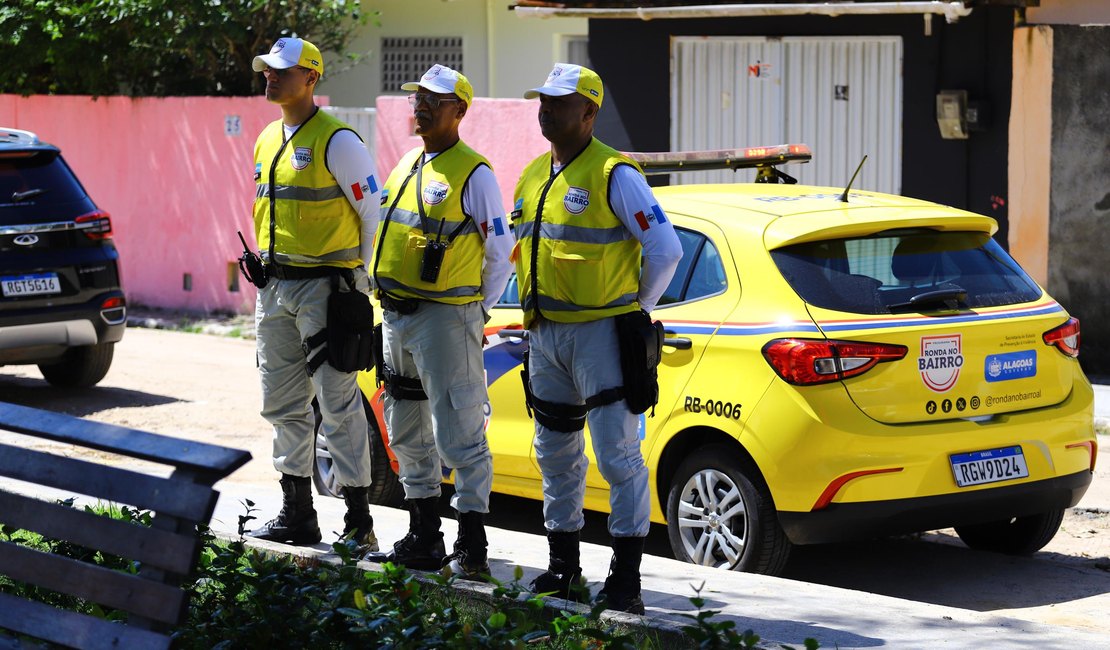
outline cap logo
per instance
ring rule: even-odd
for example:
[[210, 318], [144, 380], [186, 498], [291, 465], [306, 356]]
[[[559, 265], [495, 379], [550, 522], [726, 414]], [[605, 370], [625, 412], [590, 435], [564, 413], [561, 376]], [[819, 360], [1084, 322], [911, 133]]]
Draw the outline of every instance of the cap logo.
[[286, 43], [285, 39], [278, 39], [280, 40], [276, 41], [273, 47], [274, 50], [280, 50], [284, 48], [286, 44]]
[[312, 149], [309, 147], [296, 147], [290, 159], [291, 166], [298, 171], [305, 169], [312, 161]]
[[442, 202], [446, 197], [450, 188], [447, 184], [436, 180], [431, 180], [423, 191], [423, 198], [425, 203], [431, 205], [436, 205]]
[[569, 213], [576, 214], [581, 214], [589, 206], [589, 191], [583, 188], [573, 186], [568, 188], [566, 195], [564, 197], [564, 206]]

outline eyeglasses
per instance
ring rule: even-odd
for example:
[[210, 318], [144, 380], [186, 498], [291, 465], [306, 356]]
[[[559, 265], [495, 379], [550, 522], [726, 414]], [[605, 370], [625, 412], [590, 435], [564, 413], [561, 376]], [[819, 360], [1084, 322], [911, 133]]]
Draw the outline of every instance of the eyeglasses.
[[416, 93], [408, 96], [409, 105], [415, 108], [420, 104], [425, 104], [432, 110], [438, 109], [441, 103], [446, 102], [462, 101], [457, 97], [446, 97], [424, 93]]
[[263, 75], [272, 74], [280, 78], [285, 77], [291, 70], [298, 70], [302, 72], [307, 72], [311, 69], [300, 66], [291, 66], [293, 67], [282, 69], [269, 67], [265, 68], [262, 72]]

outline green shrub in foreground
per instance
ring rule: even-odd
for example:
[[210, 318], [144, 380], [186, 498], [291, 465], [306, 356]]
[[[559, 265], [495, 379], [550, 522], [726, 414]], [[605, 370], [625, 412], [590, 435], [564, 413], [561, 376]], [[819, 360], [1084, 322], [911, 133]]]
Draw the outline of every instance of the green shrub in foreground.
[[[203, 543], [195, 578], [185, 585], [191, 599], [186, 622], [173, 632], [176, 649], [298, 648], [394, 648], [400, 650], [432, 648], [602, 648], [613, 649], [674, 647], [675, 638], [661, 639], [653, 629], [602, 622], [600, 606], [584, 614], [546, 609], [542, 598], [529, 594], [519, 585], [524, 572], [518, 567], [510, 585], [495, 584], [491, 602], [465, 596], [452, 587], [453, 578], [427, 574], [413, 575], [403, 568], [386, 563], [378, 572], [359, 568], [349, 545], [335, 544], [336, 563], [246, 548], [242, 538], [229, 542], [218, 539], [205, 527], [199, 533]], [[680, 614], [692, 622], [683, 628], [685, 646], [693, 648], [756, 648], [760, 638], [752, 630], [736, 631], [734, 622], [712, 620], [720, 612], [705, 610], [698, 588], [691, 601], [698, 609], [697, 614]], [[0, 539], [133, 574], [138, 567], [126, 560], [62, 541], [0, 525]], [[86, 601], [15, 582], [0, 575], [0, 591], [109, 620], [124, 620], [124, 614]], [[125, 506], [86, 506], [85, 510], [140, 525], [150, 525], [151, 514]], [[806, 638], [805, 650], [815, 650], [820, 644]], [[250, 502], [246, 516], [240, 517], [240, 529], [250, 518]]]

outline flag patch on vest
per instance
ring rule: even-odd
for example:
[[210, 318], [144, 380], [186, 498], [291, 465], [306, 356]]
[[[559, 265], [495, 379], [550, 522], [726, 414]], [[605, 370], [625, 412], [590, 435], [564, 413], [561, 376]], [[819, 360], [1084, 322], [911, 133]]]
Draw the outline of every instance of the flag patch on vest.
[[570, 186], [563, 200], [565, 209], [572, 214], [580, 214], [589, 206], [589, 191], [583, 188]]
[[446, 197], [449, 190], [449, 186], [442, 182], [435, 180], [431, 180], [423, 191], [423, 197], [425, 204], [434, 205], [441, 203]]
[[666, 219], [659, 205], [655, 204], [651, 206], [650, 211], [643, 211], [637, 212], [634, 216], [641, 230], [645, 231], [650, 228], [652, 222], [659, 224], [666, 223]]
[[365, 179], [365, 182], [357, 182], [351, 185], [352, 193], [356, 201], [361, 201], [364, 197], [365, 193], [375, 193], [378, 189], [375, 177], [371, 175]]
[[261, 178], [262, 164], [256, 161], [254, 171], [254, 180], [258, 180]]
[[299, 171], [305, 169], [312, 161], [312, 149], [309, 147], [296, 147], [293, 152], [290, 159], [291, 164], [294, 169]]

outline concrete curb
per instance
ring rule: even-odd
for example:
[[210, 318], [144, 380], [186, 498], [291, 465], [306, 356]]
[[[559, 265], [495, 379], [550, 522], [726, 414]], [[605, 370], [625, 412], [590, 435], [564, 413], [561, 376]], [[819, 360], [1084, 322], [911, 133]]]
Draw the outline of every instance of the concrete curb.
[[[654, 616], [640, 616], [606, 609], [600, 615], [600, 624], [631, 628], [643, 628], [652, 632], [658, 639], [662, 647], [671, 648], [694, 647], [694, 642], [683, 630], [683, 625], [671, 620]], [[243, 541], [246, 547], [276, 556], [311, 558], [319, 562], [338, 565], [342, 562], [335, 553], [312, 547], [294, 547], [284, 544], [246, 537], [242, 538], [224, 533], [212, 531], [217, 538], [228, 542]], [[497, 585], [461, 579], [457, 579], [449, 584], [463, 597], [469, 600], [493, 606], [505, 602], [505, 597], [496, 595]], [[567, 613], [586, 616], [591, 612], [591, 606], [548, 595], [542, 599], [546, 616], [554, 618]], [[423, 584], [439, 587], [440, 583], [427, 572], [409, 570], [410, 574]], [[366, 571], [380, 572], [382, 564], [360, 559], [355, 566]], [[514, 600], [518, 603], [523, 603], [533, 598], [533, 594], [523, 590]], [[773, 646], [755, 645], [757, 650]]]

